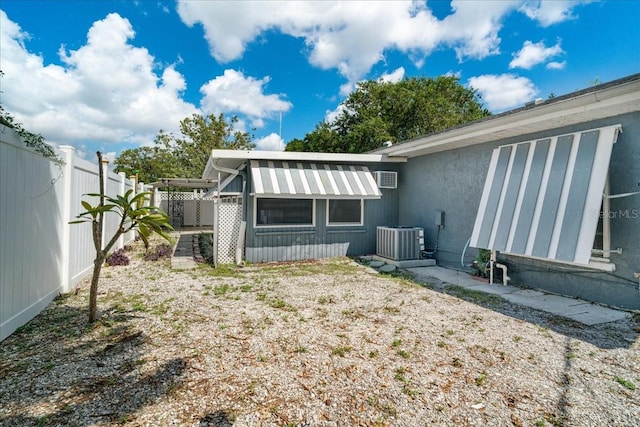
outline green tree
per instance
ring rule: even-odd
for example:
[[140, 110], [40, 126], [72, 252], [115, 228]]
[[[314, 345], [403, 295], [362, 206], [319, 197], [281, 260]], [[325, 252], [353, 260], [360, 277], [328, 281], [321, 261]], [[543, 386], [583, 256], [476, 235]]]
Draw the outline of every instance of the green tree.
[[180, 126], [181, 136], [165, 142], [168, 144], [174, 143], [173, 152], [179, 159], [183, 169], [182, 177], [191, 178], [200, 178], [204, 170], [212, 149], [222, 149], [247, 150], [255, 147], [251, 140], [249, 133], [235, 130], [239, 118], [235, 116], [226, 122], [223, 114], [203, 116], [194, 113], [193, 117], [188, 117], [181, 121]]
[[154, 182], [160, 178], [169, 178], [180, 177], [182, 168], [179, 160], [174, 156], [170, 150], [157, 144], [151, 148], [147, 146], [123, 150], [114, 161], [115, 168], [115, 172], [123, 172], [128, 176], [136, 175], [139, 182], [150, 183]]
[[[69, 222], [73, 224], [88, 222], [92, 224], [92, 234], [96, 255], [94, 263], [90, 292], [89, 309], [89, 322], [93, 323], [97, 318], [97, 297], [98, 285], [102, 267], [110, 251], [118, 240], [120, 236], [132, 230], [137, 230], [147, 249], [149, 245], [148, 238], [154, 231], [168, 241], [172, 241], [166, 230], [172, 230], [168, 217], [160, 208], [148, 205], [151, 192], [142, 192], [134, 195], [132, 190], [128, 190], [124, 196], [109, 197], [105, 195], [103, 170], [102, 166], [102, 154], [97, 152], [99, 171], [99, 193], [87, 195], [98, 198], [98, 204], [94, 206], [85, 201], [81, 202], [85, 210], [77, 216], [78, 220]], [[120, 220], [117, 230], [104, 246], [102, 246], [102, 234], [104, 217], [107, 213], [119, 215]]]
[[361, 82], [344, 102], [342, 111], [332, 123], [322, 122], [301, 140], [296, 140], [291, 147], [287, 146], [288, 151], [319, 151], [359, 153], [380, 148], [385, 141], [397, 142], [414, 138], [443, 130], [467, 122], [479, 119], [490, 114], [480, 103], [479, 96], [475, 90], [466, 88], [459, 83], [459, 78], [452, 76], [442, 76], [435, 78], [408, 78], [397, 82], [369, 81]]
[[287, 144], [285, 148], [286, 151], [297, 151], [320, 152], [343, 152], [347, 151], [338, 135], [329, 123], [325, 122], [321, 122], [316, 125], [314, 130], [306, 135], [303, 140], [297, 139]]
[[154, 141], [154, 147], [143, 147], [125, 150], [115, 159], [116, 172], [124, 172], [128, 175], [137, 174], [140, 181], [145, 182], [152, 182], [162, 177], [169, 178], [179, 177], [190, 178], [200, 178], [208, 160], [212, 149], [251, 149], [255, 147], [251, 140], [249, 133], [235, 130], [239, 119], [235, 116], [227, 121], [223, 114], [203, 116], [195, 114], [180, 121], [180, 135], [176, 136], [170, 133], [160, 130]]

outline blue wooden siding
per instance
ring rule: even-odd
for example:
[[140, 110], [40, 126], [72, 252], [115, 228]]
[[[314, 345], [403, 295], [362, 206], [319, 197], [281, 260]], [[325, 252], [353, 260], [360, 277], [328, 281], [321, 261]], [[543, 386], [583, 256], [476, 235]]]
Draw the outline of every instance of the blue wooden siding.
[[[251, 262], [267, 262], [324, 258], [339, 256], [354, 256], [375, 253], [376, 243], [376, 227], [380, 225], [396, 225], [398, 217], [398, 191], [394, 189], [382, 189], [382, 198], [377, 200], [364, 200], [363, 226], [327, 226], [327, 199], [316, 199], [315, 208], [315, 225], [311, 227], [254, 227], [254, 196], [248, 196], [245, 211], [247, 225], [245, 251], [245, 258]], [[395, 165], [368, 165], [371, 170], [397, 170]], [[251, 174], [248, 174], [247, 193], [251, 191]]]

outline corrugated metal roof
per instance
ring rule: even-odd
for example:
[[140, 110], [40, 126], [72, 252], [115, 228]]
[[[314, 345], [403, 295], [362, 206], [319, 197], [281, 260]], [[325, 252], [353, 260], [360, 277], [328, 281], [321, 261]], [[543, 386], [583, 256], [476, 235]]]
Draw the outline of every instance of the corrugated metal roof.
[[602, 195], [608, 172], [610, 156], [620, 125], [615, 125], [592, 130], [498, 147], [493, 151], [491, 161], [475, 223], [470, 246], [515, 254], [583, 264], [589, 264], [602, 201]]
[[365, 166], [360, 166], [333, 164], [322, 164], [280, 161], [251, 160], [252, 194], [262, 197], [317, 198], [332, 199], [336, 198], [351, 199], [379, 199], [381, 194], [369, 169]]

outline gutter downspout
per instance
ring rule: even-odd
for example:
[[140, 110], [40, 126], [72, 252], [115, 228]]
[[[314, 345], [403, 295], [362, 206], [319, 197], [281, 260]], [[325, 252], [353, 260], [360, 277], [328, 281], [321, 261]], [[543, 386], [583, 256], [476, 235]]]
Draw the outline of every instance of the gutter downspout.
[[[211, 164], [212, 168], [219, 172], [228, 173], [231, 175], [225, 179], [224, 183], [218, 183], [218, 191], [221, 192], [237, 175], [241, 175], [243, 178], [243, 199], [244, 197], [244, 191], [246, 183], [246, 173], [245, 173], [239, 169], [228, 168], [221, 166], [217, 164], [215, 159]], [[242, 169], [247, 164], [244, 162], [240, 166]]]

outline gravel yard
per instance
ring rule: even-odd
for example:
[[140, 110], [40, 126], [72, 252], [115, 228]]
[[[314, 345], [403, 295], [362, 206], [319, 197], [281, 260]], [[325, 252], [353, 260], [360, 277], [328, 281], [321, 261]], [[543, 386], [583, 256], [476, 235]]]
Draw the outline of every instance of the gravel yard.
[[487, 426], [634, 426], [640, 418], [640, 322], [638, 315], [628, 320], [590, 327], [527, 308], [509, 304], [499, 298], [444, 285], [423, 286], [403, 278], [379, 275], [347, 258], [306, 262], [214, 269], [205, 266], [195, 270], [171, 271], [168, 261], [142, 261], [142, 249], [136, 243], [129, 266], [103, 268], [98, 304], [102, 318], [93, 327], [87, 324], [88, 282], [82, 282], [78, 292], [61, 296], [36, 318], [0, 344], [0, 426], [106, 426], [417, 426], [428, 425]]

